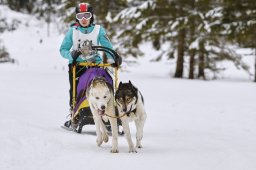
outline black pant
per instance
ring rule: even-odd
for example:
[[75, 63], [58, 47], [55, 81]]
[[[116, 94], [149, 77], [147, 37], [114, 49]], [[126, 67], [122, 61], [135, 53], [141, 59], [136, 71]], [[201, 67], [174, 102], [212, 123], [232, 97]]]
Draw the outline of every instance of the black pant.
[[[69, 66], [69, 76], [70, 90], [69, 88], [70, 97], [69, 104], [71, 109], [73, 109], [72, 106], [73, 88], [73, 77], [72, 68], [72, 64], [67, 65]], [[78, 84], [79, 78], [85, 71], [86, 71], [87, 67], [80, 66], [76, 66], [76, 89]], [[76, 95], [77, 97], [77, 94]]]

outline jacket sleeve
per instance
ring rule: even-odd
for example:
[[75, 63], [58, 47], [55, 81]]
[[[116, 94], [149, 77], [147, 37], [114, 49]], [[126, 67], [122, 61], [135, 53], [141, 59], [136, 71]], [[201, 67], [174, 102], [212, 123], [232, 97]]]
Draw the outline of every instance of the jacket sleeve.
[[73, 29], [71, 26], [70, 28], [66, 34], [63, 40], [59, 50], [60, 50], [60, 52], [61, 56], [67, 59], [71, 62], [73, 60], [71, 55], [70, 50], [72, 48], [73, 44], [72, 35], [73, 37]]
[[[107, 47], [111, 49], [113, 49], [112, 43], [110, 41], [106, 33], [105, 29], [104, 29], [101, 25], [99, 34], [98, 39], [98, 41], [102, 46]], [[113, 58], [110, 54], [106, 53], [108, 59], [109, 59], [113, 61], [109, 63], [115, 62], [114, 61]]]

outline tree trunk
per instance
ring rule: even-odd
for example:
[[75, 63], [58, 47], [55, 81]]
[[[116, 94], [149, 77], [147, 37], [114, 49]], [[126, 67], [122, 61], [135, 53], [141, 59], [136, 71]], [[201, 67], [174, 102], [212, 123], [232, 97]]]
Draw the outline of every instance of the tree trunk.
[[199, 68], [198, 73], [198, 77], [199, 79], [203, 79], [205, 80], [204, 68], [205, 68], [204, 54], [205, 52], [204, 47], [204, 43], [205, 42], [201, 41], [199, 43], [199, 65], [198, 70]]
[[195, 56], [195, 51], [196, 50], [192, 49], [190, 51], [190, 55], [189, 70], [189, 79], [194, 79], [194, 70]]
[[[190, 58], [189, 65], [189, 79], [194, 79], [194, 72], [195, 56], [196, 52], [195, 49], [189, 49], [189, 54]], [[190, 44], [194, 41], [195, 37], [194, 39], [195, 35], [195, 22], [194, 18], [191, 18], [190, 36], [190, 43], [188, 44]], [[192, 2], [192, 6], [194, 9], [194, 0]]]
[[183, 28], [179, 30], [178, 37], [178, 52], [176, 65], [176, 69], [174, 77], [177, 78], [182, 78], [183, 76], [183, 65], [184, 59], [185, 37], [185, 29]]

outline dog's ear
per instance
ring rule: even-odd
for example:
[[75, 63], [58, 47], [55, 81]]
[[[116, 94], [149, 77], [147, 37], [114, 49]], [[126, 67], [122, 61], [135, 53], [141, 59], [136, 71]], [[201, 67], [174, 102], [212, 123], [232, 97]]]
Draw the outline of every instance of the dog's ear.
[[130, 80], [129, 81], [129, 85], [133, 86]]
[[96, 83], [94, 82], [96, 82], [94, 78], [93, 81], [92, 79], [88, 85], [89, 88], [93, 88], [94, 87]]
[[89, 94], [91, 90], [89, 90], [93, 88], [93, 80], [91, 80], [88, 84], [86, 89], [85, 87], [85, 94], [87, 98], [89, 98]]
[[95, 79], [94, 79], [91, 81], [90, 88], [94, 87], [96, 83], [95, 84]]
[[138, 89], [132, 84], [130, 80], [129, 79], [129, 84], [135, 96], [136, 95], [137, 96]]
[[106, 82], [107, 87], [108, 87], [112, 94], [113, 92], [114, 94], [114, 88], [113, 87], [110, 83]]
[[122, 86], [122, 82], [121, 80], [118, 86], [118, 87], [121, 86]]

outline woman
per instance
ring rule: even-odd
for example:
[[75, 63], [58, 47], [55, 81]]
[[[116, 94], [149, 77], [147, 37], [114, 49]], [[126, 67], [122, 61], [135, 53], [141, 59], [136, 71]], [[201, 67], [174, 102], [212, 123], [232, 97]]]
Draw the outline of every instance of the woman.
[[[69, 71], [70, 93], [70, 110], [75, 109], [72, 106], [72, 65], [78, 62], [87, 62], [102, 63], [102, 57], [98, 54], [90, 55], [86, 55], [86, 56], [82, 54], [80, 49], [84, 42], [89, 42], [93, 45], [99, 45], [113, 49], [113, 47], [107, 35], [105, 30], [102, 26], [94, 24], [94, 18], [93, 9], [91, 5], [87, 3], [81, 3], [76, 6], [75, 12], [76, 14], [76, 23], [72, 24], [65, 36], [63, 41], [60, 47], [60, 52], [61, 56], [69, 60]], [[76, 76], [79, 77], [83, 74], [86, 68], [77, 66], [77, 72]], [[114, 60], [110, 54], [106, 54], [108, 63], [114, 63]], [[65, 122], [65, 126], [70, 126], [70, 121]]]

